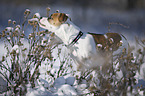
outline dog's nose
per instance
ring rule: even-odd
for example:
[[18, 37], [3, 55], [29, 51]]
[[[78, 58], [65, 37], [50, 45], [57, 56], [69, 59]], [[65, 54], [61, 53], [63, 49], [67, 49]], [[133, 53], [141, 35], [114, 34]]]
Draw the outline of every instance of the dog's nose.
[[40, 17], [41, 20], [43, 17]]

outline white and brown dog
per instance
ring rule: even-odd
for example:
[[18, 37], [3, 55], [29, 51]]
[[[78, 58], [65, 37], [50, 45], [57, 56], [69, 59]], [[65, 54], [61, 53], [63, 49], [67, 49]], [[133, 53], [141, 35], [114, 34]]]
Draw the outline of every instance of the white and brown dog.
[[49, 17], [44, 17], [40, 18], [40, 21], [39, 26], [43, 28], [53, 32], [59, 37], [68, 48], [69, 49], [71, 49], [71, 55], [74, 61], [76, 61], [77, 64], [82, 67], [93, 68], [97, 67], [98, 65], [102, 65], [109, 60], [105, 58], [108, 57], [106, 58], [110, 57], [107, 55], [108, 52], [113, 54], [114, 55], [118, 54], [122, 52], [124, 48], [128, 48], [128, 44], [124, 36], [120, 35], [122, 34], [114, 33], [98, 34], [86, 32], [81, 32], [80, 28], [79, 28], [73, 24], [65, 13], [54, 13], [48, 18]]

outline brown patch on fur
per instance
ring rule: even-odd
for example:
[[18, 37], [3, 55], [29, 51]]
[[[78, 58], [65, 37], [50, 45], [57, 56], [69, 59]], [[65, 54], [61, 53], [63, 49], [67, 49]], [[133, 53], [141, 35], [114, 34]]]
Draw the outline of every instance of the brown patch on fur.
[[51, 22], [49, 23], [55, 26], [59, 26], [64, 23], [65, 23], [68, 17], [65, 13], [53, 13], [50, 17], [49, 19], [48, 17], [48, 21]]
[[117, 33], [106, 33], [106, 34], [108, 38], [106, 39], [110, 40], [112, 38], [113, 39], [113, 43], [111, 44], [109, 41], [109, 47], [111, 47], [113, 51], [115, 51], [121, 46], [120, 43], [121, 39], [122, 40], [121, 36]]
[[66, 22], [67, 18], [69, 17], [65, 15], [67, 14], [61, 13], [60, 12], [59, 18], [58, 18], [61, 23], [62, 23]]
[[92, 35], [94, 39], [96, 44], [101, 44], [102, 46], [103, 49], [106, 45], [107, 40], [106, 39], [103, 34], [100, 34], [88, 33]]
[[103, 47], [99, 48], [100, 50], [105, 51], [115, 51], [121, 46], [120, 43], [121, 39], [122, 40], [120, 35], [117, 33], [108, 33], [104, 34], [108, 37], [107, 38], [102, 34], [88, 33], [92, 35], [96, 44], [96, 48], [97, 48], [97, 44], [101, 44], [102, 46]]

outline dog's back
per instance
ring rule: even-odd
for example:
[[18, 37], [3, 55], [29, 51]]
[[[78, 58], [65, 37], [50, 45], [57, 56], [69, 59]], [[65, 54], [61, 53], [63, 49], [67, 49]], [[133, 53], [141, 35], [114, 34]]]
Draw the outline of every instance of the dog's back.
[[128, 44], [128, 43], [126, 39], [123, 35], [116, 33], [110, 33], [102, 34], [88, 33], [92, 35], [96, 44], [96, 49], [104, 53], [107, 52], [115, 52], [119, 50], [121, 53], [122, 51], [118, 49], [121, 49], [126, 48], [127, 50]]

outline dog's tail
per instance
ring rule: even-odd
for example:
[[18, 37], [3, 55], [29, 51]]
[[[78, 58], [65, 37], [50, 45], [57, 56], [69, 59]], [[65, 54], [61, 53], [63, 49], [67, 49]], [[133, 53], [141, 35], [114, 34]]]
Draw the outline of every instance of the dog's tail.
[[129, 53], [132, 51], [130, 50], [131, 48], [129, 43], [126, 37], [122, 34], [120, 34], [122, 38], [123, 40], [124, 38], [124, 42], [125, 44], [123, 45], [126, 45], [126, 51]]

